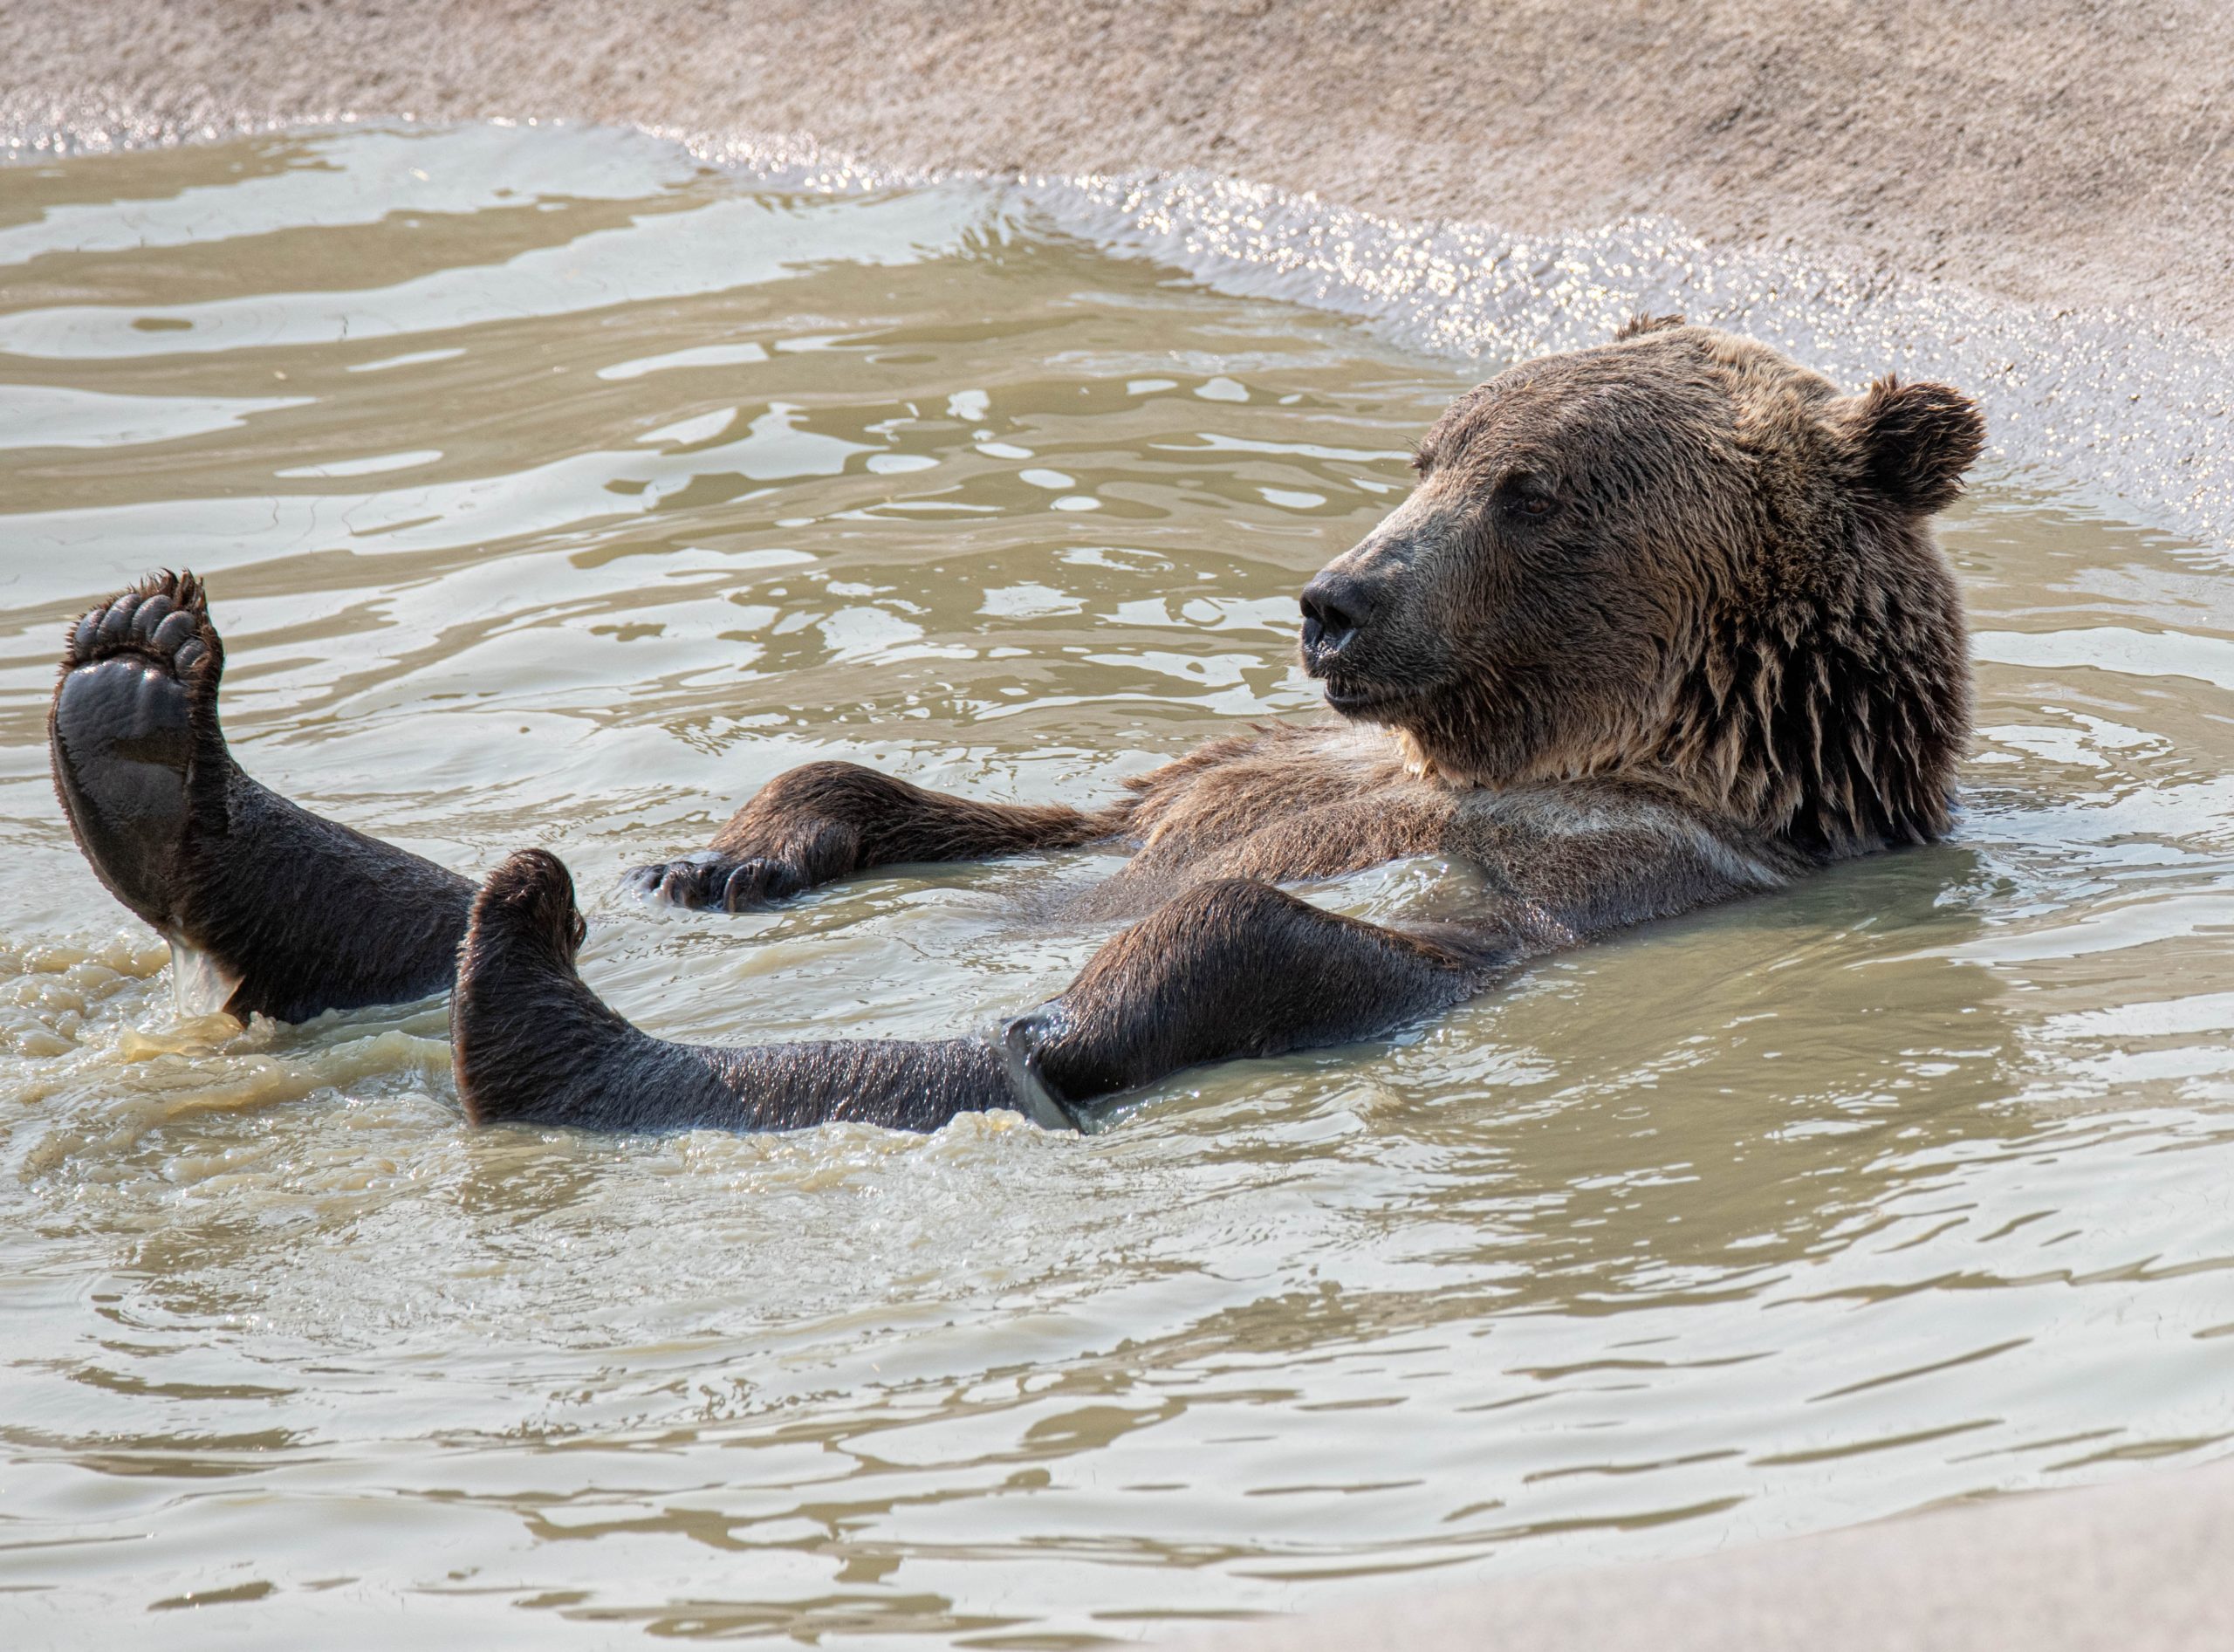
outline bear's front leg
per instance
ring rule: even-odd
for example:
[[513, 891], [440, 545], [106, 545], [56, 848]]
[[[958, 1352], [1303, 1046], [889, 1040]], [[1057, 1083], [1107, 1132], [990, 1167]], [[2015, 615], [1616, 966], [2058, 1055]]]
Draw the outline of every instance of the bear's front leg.
[[1075, 847], [1114, 833], [1122, 827], [1122, 812], [1087, 812], [1066, 807], [989, 804], [935, 793], [851, 763], [825, 760], [789, 771], [764, 786], [718, 831], [707, 849], [677, 860], [641, 867], [627, 875], [632, 887], [673, 905], [735, 911], [756, 908], [828, 881], [882, 866], [984, 860], [1031, 850]]
[[1066, 1107], [1148, 1084], [1181, 1069], [1215, 1060], [1272, 1054], [1368, 1037], [1469, 997], [1528, 947], [1522, 935], [1495, 922], [1430, 940], [1326, 912], [1263, 881], [1223, 879], [1188, 890], [1105, 945], [1064, 994], [1011, 1025], [1006, 1035], [1012, 1060]]

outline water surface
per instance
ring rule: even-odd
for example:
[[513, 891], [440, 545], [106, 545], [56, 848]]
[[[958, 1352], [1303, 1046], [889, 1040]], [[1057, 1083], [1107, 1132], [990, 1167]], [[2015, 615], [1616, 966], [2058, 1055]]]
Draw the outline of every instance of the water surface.
[[[2234, 1425], [2234, 607], [2221, 555], [1991, 476], [1944, 529], [1975, 613], [1981, 728], [1957, 839], [1562, 957], [1428, 1029], [1360, 1046], [1182, 1075], [1085, 1139], [994, 1115], [918, 1139], [846, 1126], [774, 1138], [602, 1139], [462, 1126], [438, 1003], [285, 1028], [179, 1018], [161, 947], [105, 895], [72, 846], [46, 780], [43, 720], [62, 627], [86, 605], [154, 566], [205, 572], [229, 645], [225, 720], [243, 764], [305, 803], [473, 873], [533, 842], [573, 867], [593, 926], [584, 973], [619, 1008], [661, 1034], [713, 1038], [966, 1032], [1059, 990], [1107, 933], [1039, 917], [1106, 863], [1089, 854], [856, 881], [749, 917], [663, 913], [617, 892], [621, 867], [695, 846], [757, 785], [803, 758], [844, 756], [986, 799], [1089, 798], [1241, 718], [1316, 715], [1290, 663], [1294, 590], [1401, 496], [1405, 445], [1479, 367], [1406, 353], [1335, 318], [1225, 296], [1065, 237], [990, 190], [786, 195], [640, 137], [498, 127], [279, 137], [0, 171], [0, 1621], [90, 1640], [154, 1623], [184, 1643], [257, 1634], [378, 1646], [434, 1614], [480, 1645], [683, 1634], [1057, 1647], [1326, 1602], [1413, 1574], [1486, 1576], [1687, 1553], [2220, 1454]], [[1433, 897], [1441, 869], [1408, 862], [1319, 893], [1343, 909], [1387, 915]]]

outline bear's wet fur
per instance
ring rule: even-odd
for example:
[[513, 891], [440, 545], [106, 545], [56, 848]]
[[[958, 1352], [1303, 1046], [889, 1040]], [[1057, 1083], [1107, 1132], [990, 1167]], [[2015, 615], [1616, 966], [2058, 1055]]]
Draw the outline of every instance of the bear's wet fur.
[[[469, 901], [461, 879], [284, 804], [231, 766], [215, 724], [218, 644], [191, 579], [154, 580], [88, 616], [74, 634], [53, 721], [58, 782], [86, 854], [127, 906], [212, 949], [243, 982], [235, 1006], [281, 1014], [364, 1000], [380, 975], [428, 991], [436, 952], [464, 934], [451, 1012], [459, 1092], [470, 1117], [613, 1128], [786, 1128], [842, 1116], [924, 1129], [962, 1110], [1010, 1106], [1060, 1125], [1083, 1103], [1196, 1063], [1370, 1036], [1478, 992], [1520, 961], [1621, 926], [1778, 887], [1815, 866], [1945, 834], [1970, 691], [1960, 594], [1928, 520], [1955, 498], [1984, 434], [1976, 406], [1949, 387], [1885, 379], [1854, 396], [1762, 344], [1666, 318], [1639, 318], [1607, 345], [1520, 364], [1456, 400], [1418, 445], [1419, 483], [1402, 506], [1305, 587], [1301, 661], [1342, 721], [1259, 726], [1210, 742], [1094, 808], [989, 804], [941, 796], [846, 763], [814, 763], [770, 782], [698, 853], [632, 874], [638, 887], [671, 903], [739, 910], [869, 868], [1128, 840], [1132, 856], [1088, 905], [1145, 916], [1103, 947], [1067, 991], [990, 1038], [694, 1047], [650, 1038], [599, 1002], [573, 968], [580, 926], [565, 868], [540, 851], [512, 856]], [[1333, 915], [1275, 888], [1430, 852], [1478, 867], [1482, 890], [1460, 919], [1397, 930]], [[200, 655], [165, 634], [189, 613]], [[141, 677], [101, 678], [117, 659]]]

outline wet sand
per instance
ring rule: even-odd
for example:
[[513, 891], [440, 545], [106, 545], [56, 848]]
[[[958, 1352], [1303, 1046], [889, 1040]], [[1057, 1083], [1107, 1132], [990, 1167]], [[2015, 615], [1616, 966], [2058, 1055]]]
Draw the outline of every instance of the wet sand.
[[2199, 0], [1981, 0], [1956, 10], [1918, 3], [1796, 4], [1741, 0], [1674, 9], [1535, 0], [1501, 4], [1266, 3], [1264, 0], [955, 0], [949, 3], [576, 0], [275, 5], [227, 0], [31, 1], [0, 12], [0, 130], [115, 127], [186, 134], [349, 113], [443, 119], [543, 115], [708, 133], [792, 133], [894, 166], [1065, 171], [1203, 167], [1403, 217], [1481, 219], [1525, 233], [1648, 213], [1672, 216], [1717, 250], [1806, 249], [1818, 259], [1869, 271], [1948, 279], [2022, 302], [2094, 309], [2137, 306], [2217, 338], [2234, 333], [2234, 11]]

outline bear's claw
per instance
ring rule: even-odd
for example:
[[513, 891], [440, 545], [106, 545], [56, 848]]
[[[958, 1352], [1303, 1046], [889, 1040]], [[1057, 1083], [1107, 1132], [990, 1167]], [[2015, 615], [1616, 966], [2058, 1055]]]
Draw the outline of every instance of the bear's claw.
[[155, 666], [202, 699], [215, 693], [216, 672], [196, 669], [205, 658], [222, 663], [222, 645], [208, 617], [204, 586], [194, 573], [163, 571], [88, 611], [75, 622], [65, 642], [62, 668], [65, 675], [80, 668], [121, 656], [134, 657]]
[[737, 859], [709, 849], [680, 860], [639, 867], [627, 875], [628, 886], [661, 902], [687, 908], [736, 912], [759, 909], [799, 892], [805, 884], [796, 870], [781, 860], [763, 857]]

